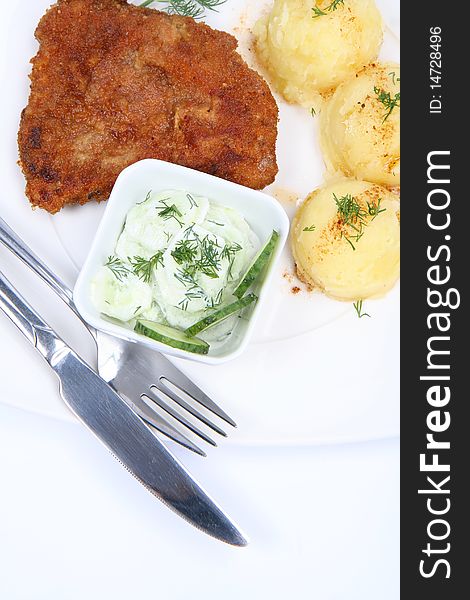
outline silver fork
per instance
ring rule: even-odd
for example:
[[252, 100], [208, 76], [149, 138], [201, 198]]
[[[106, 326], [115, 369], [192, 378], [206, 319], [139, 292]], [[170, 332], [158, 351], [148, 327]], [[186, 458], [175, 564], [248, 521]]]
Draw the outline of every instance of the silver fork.
[[218, 434], [226, 438], [226, 433], [186, 400], [193, 399], [206, 409], [232, 426], [236, 427], [236, 423], [184, 374], [162, 355], [146, 347], [119, 339], [92, 328], [81, 316], [74, 304], [72, 292], [58, 276], [54, 274], [14, 231], [8, 225], [0, 216], [0, 241], [29, 267], [45, 281], [85, 325], [95, 341], [97, 352], [97, 365], [100, 376], [114, 388], [128, 404], [145, 422], [176, 442], [202, 456], [206, 456], [205, 452], [184, 435], [157, 411], [157, 406], [186, 428], [212, 446], [217, 446], [213, 439], [171, 405], [176, 404]]

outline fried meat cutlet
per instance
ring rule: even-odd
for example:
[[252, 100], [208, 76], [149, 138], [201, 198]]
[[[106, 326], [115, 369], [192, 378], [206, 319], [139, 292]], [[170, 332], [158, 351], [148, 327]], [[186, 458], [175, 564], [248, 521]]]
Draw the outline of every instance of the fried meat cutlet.
[[31, 89], [28, 105], [22, 113], [18, 137], [21, 167], [26, 178], [26, 193], [31, 203], [54, 213], [69, 204], [106, 199], [120, 171], [133, 162], [146, 158], [157, 158], [193, 168], [257, 189], [262, 188], [272, 182], [277, 172], [275, 151], [278, 111], [276, 103], [265, 81], [248, 67], [236, 50], [237, 42], [234, 37], [188, 18], [130, 5], [124, 0], [59, 0], [42, 18], [36, 30], [40, 50], [32, 60]]

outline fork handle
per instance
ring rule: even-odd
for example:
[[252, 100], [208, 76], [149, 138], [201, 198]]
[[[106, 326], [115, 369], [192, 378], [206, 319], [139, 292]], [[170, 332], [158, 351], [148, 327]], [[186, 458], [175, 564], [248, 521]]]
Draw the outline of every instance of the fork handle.
[[54, 361], [54, 357], [66, 348], [65, 344], [59, 337], [39, 315], [26, 301], [12, 285], [4, 275], [0, 271], [0, 308], [4, 313], [18, 328], [30, 342], [42, 355], [51, 365]]
[[72, 292], [62, 280], [56, 275], [52, 271], [12, 229], [0, 216], [0, 241], [48, 284], [53, 290], [83, 322], [82, 318], [74, 304]]

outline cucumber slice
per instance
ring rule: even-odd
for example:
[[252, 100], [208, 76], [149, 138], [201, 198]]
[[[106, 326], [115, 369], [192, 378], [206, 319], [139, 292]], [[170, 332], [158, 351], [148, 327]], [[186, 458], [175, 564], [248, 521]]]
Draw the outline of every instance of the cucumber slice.
[[237, 312], [238, 312], [257, 300], [257, 296], [253, 294], [248, 294], [248, 295], [211, 313], [185, 330], [185, 333], [189, 336], [194, 336], [210, 327], [219, 323]]
[[260, 250], [253, 260], [245, 274], [240, 281], [233, 293], [237, 298], [242, 298], [249, 288], [258, 278], [271, 259], [277, 244], [279, 238], [279, 234], [277, 231], [273, 231], [272, 235], [266, 243]]
[[178, 330], [152, 321], [144, 320], [138, 320], [135, 326], [134, 330], [138, 333], [177, 349], [199, 354], [207, 354], [210, 347], [206, 342], [197, 338], [190, 338], [186, 336], [184, 332]]

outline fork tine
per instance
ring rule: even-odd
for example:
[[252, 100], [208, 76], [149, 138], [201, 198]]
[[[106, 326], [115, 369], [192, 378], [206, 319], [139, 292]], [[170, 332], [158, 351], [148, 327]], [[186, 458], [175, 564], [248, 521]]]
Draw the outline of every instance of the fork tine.
[[176, 429], [165, 419], [152, 410], [140, 397], [132, 401], [126, 398], [132, 409], [148, 424], [177, 443], [201, 456], [206, 457], [206, 453], [185, 436]]
[[181, 371], [176, 367], [167, 359], [163, 357], [165, 361], [163, 371], [165, 374], [160, 377], [160, 381], [167, 389], [171, 389], [166, 384], [166, 380], [183, 392], [185, 392], [197, 402], [235, 428], [237, 424], [208, 396]]
[[[186, 427], [196, 435], [197, 435], [212, 446], [217, 446], [217, 444], [207, 435], [177, 411], [175, 410], [155, 393], [152, 389], [150, 389], [144, 393], [143, 396], [156, 403], [161, 408], [169, 414], [176, 420]], [[168, 395], [164, 391], [154, 388], [164, 395]]]
[[208, 419], [202, 414], [181, 398], [166, 386], [165, 387], [155, 384], [150, 387], [155, 388], [170, 398], [180, 406], [187, 411], [192, 415], [214, 431], [224, 437], [227, 437], [227, 434], [219, 427]]

